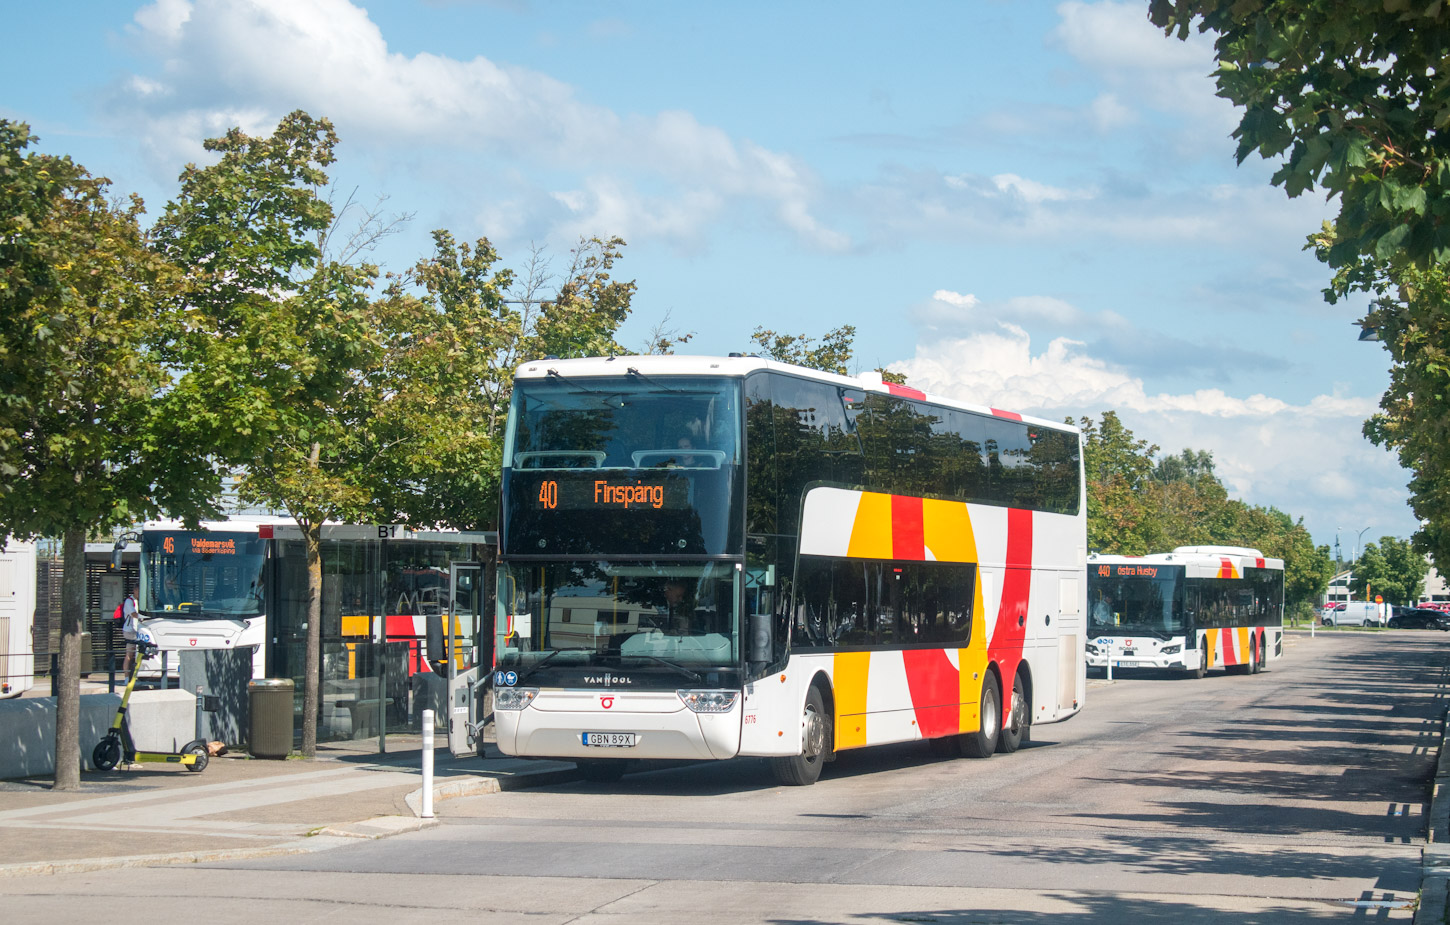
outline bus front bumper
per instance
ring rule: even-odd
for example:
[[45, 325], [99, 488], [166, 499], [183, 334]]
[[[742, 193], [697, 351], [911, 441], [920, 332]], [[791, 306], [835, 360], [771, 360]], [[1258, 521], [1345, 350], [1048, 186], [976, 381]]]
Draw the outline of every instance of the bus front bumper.
[[1110, 660], [1113, 669], [1141, 669], [1182, 670], [1194, 667], [1197, 653], [1193, 651], [1188, 653], [1160, 654], [1137, 654], [1126, 656], [1120, 653], [1100, 653], [1096, 655], [1089, 653], [1085, 656], [1087, 668], [1106, 669]]
[[[497, 744], [504, 754], [528, 757], [611, 759], [635, 758], [642, 759], [708, 760], [732, 758], [740, 752], [741, 704], [739, 697], [728, 711], [714, 713], [692, 712], [675, 692], [615, 692], [595, 690], [544, 690], [523, 710], [494, 710]], [[590, 741], [607, 741], [612, 744], [585, 744]]]

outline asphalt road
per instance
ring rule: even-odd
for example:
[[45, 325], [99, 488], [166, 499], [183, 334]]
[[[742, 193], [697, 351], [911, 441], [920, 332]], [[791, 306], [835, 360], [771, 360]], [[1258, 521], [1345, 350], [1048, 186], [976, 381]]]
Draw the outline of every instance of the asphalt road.
[[1147, 677], [1091, 682], [1086, 710], [1068, 723], [1034, 729], [1031, 747], [985, 761], [935, 759], [922, 744], [843, 754], [813, 788], [779, 788], [761, 763], [745, 761], [650, 770], [609, 785], [575, 784], [447, 801], [438, 806], [444, 824], [426, 831], [313, 854], [192, 867], [103, 872], [0, 881], [0, 907], [11, 922], [55, 920], [75, 903], [106, 896], [104, 918], [116, 922], [198, 917], [210, 921], [278, 920], [581, 923], [874, 923], [1205, 922], [1288, 923], [1351, 920], [1408, 920], [1416, 892], [1431, 776], [1446, 704], [1450, 638], [1441, 633], [1405, 631], [1290, 636], [1285, 659], [1260, 676]]

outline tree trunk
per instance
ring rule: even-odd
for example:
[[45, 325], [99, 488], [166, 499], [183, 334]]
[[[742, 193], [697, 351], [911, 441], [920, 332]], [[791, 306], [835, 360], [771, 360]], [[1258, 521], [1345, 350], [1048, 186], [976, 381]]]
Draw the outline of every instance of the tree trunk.
[[320, 710], [319, 696], [320, 672], [322, 571], [320, 550], [322, 526], [319, 521], [308, 523], [303, 529], [306, 552], [307, 574], [307, 631], [305, 657], [303, 723], [301, 753], [306, 758], [316, 757], [317, 723]]
[[63, 540], [63, 571], [60, 649], [58, 661], [57, 696], [55, 723], [55, 754], [54, 789], [60, 791], [80, 790], [81, 755], [79, 739], [81, 630], [86, 603], [85, 529], [73, 528], [65, 532]]

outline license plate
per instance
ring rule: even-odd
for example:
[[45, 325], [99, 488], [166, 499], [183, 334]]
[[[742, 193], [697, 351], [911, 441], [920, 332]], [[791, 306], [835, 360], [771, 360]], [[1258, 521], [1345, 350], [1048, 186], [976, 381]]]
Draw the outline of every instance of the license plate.
[[584, 746], [601, 747], [633, 747], [636, 743], [636, 733], [613, 733], [587, 732], [582, 734], [582, 742]]
[[1128, 663], [1121, 661], [1115, 662], [1115, 667], [1128, 667]]

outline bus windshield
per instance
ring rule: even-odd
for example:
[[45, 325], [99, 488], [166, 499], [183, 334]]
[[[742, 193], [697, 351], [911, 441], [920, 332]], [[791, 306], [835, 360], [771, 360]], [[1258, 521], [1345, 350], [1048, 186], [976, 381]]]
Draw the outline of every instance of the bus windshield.
[[1089, 595], [1089, 636], [1138, 634], [1164, 637], [1183, 633], [1186, 627], [1183, 611], [1183, 584], [1184, 570], [1182, 566], [1103, 564], [1090, 568]]
[[732, 516], [732, 503], [739, 495], [739, 381], [712, 378], [626, 376], [609, 378], [521, 380], [515, 384], [504, 452], [504, 551], [506, 555], [720, 555], [738, 547], [741, 516]]
[[735, 667], [739, 656], [739, 624], [735, 608], [738, 570], [731, 563], [616, 563], [596, 561], [514, 563], [504, 567], [500, 574], [497, 665], [523, 671], [547, 661], [552, 668], [587, 667]]
[[267, 541], [252, 533], [235, 533], [168, 531], [144, 533], [142, 538], [140, 610], [145, 614], [190, 617], [256, 617], [263, 614], [263, 571]]

